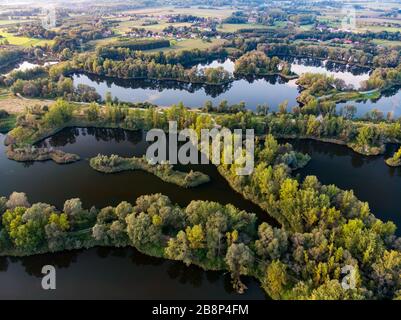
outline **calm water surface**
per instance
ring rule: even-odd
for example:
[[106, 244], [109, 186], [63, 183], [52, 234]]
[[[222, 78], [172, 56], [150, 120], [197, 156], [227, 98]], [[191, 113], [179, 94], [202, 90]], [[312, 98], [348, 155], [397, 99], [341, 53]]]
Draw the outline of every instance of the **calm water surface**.
[[181, 102], [186, 106], [194, 108], [202, 107], [207, 100], [212, 101], [213, 105], [218, 105], [222, 100], [227, 100], [230, 105], [245, 102], [247, 107], [254, 110], [257, 105], [266, 103], [270, 106], [272, 110], [276, 110], [279, 104], [286, 100], [288, 101], [290, 108], [297, 105], [296, 98], [299, 94], [299, 90], [294, 80], [286, 81], [277, 76], [260, 79], [247, 79], [236, 80], [229, 84], [222, 86], [213, 86], [193, 85], [185, 83], [135, 80], [128, 80], [106, 79], [102, 77], [92, 76], [84, 74], [74, 74], [73, 79], [74, 85], [84, 84], [95, 88], [104, 100], [107, 92], [111, 93], [113, 97], [117, 97], [120, 101], [135, 102], [147, 101], [162, 106], [167, 106]]
[[355, 89], [359, 89], [362, 82], [369, 79], [370, 73], [370, 68], [364, 68], [332, 62], [313, 59], [299, 59], [285, 59], [291, 63], [291, 71], [299, 75], [307, 73], [314, 73], [325, 74], [336, 78], [341, 79], [348, 85], [352, 85]]
[[[265, 299], [265, 295], [255, 280], [247, 279], [248, 291], [243, 296], [232, 293], [229, 276], [220, 272], [205, 272], [195, 267], [187, 268], [181, 263], [151, 258], [138, 253], [135, 249], [93, 248], [95, 249], [21, 258], [0, 258], [0, 298], [170, 298], [192, 298], [231, 299], [236, 298]], [[115, 205], [124, 200], [132, 202], [142, 194], [162, 193], [170, 197], [173, 202], [184, 206], [195, 199], [232, 203], [239, 208], [253, 212], [267, 221], [269, 217], [256, 206], [245, 200], [231, 189], [213, 166], [196, 166], [179, 168], [183, 170], [195, 169], [207, 173], [212, 179], [211, 183], [192, 189], [184, 189], [164, 182], [150, 174], [139, 171], [109, 175], [98, 173], [90, 168], [87, 159], [98, 154], [118, 154], [122, 156], [139, 156], [143, 154], [147, 145], [141, 132], [127, 132], [122, 130], [70, 128], [44, 141], [40, 145], [54, 146], [65, 151], [79, 154], [83, 160], [73, 164], [62, 166], [52, 162], [32, 163], [18, 163], [5, 158], [3, 143], [4, 136], [0, 135], [0, 195], [8, 195], [14, 191], [26, 192], [32, 203], [40, 201], [53, 204], [60, 208], [65, 200], [76, 197], [81, 198], [86, 207], [94, 205], [99, 208], [109, 205]], [[296, 149], [312, 156], [311, 162], [299, 172], [301, 176], [314, 174], [325, 184], [334, 184], [344, 189], [353, 189], [360, 199], [368, 202], [376, 216], [386, 221], [391, 220], [401, 227], [401, 169], [387, 167], [383, 160], [396, 150], [397, 146], [389, 145], [385, 156], [365, 157], [357, 154], [346, 147], [306, 140], [299, 141], [291, 140]], [[258, 104], [268, 103], [273, 110], [284, 100], [288, 100], [290, 106], [296, 105], [295, 99], [299, 92], [294, 80], [287, 82], [277, 77], [252, 80], [237, 80], [227, 86], [195, 86], [171, 82], [131, 81], [113, 80], [84, 75], [73, 75], [74, 84], [84, 83], [95, 87], [103, 97], [109, 91], [123, 101], [148, 101], [161, 105], [170, 105], [181, 101], [189, 107], [201, 107], [207, 99], [216, 104], [225, 99], [231, 104], [243, 101], [253, 110]], [[351, 84], [358, 84], [369, 72], [327, 65], [321, 66], [294, 60], [294, 72], [322, 72], [322, 68], [343, 76]], [[358, 116], [374, 108], [400, 115], [400, 91], [394, 90], [375, 102], [352, 103], [358, 107]], [[45, 264], [54, 264], [58, 271], [58, 289], [52, 293], [40, 289], [40, 269]], [[227, 60], [223, 62], [214, 61], [211, 66], [222, 66], [232, 73], [233, 67], [232, 61]], [[208, 66], [199, 64], [199, 68]]]
[[[104, 100], [108, 91], [115, 97], [122, 101], [135, 102], [147, 101], [162, 106], [168, 106], [180, 102], [189, 107], [202, 107], [206, 101], [211, 100], [215, 106], [225, 99], [230, 104], [236, 104], [243, 101], [249, 109], [256, 110], [257, 105], [268, 104], [272, 111], [276, 111], [280, 102], [288, 101], [289, 110], [298, 105], [296, 98], [299, 94], [300, 90], [296, 84], [296, 80], [287, 81], [277, 76], [258, 79], [240, 79], [226, 85], [220, 86], [194, 85], [172, 81], [153, 81], [113, 79], [84, 74], [75, 74], [73, 77], [74, 85], [84, 84], [94, 87]], [[346, 84], [359, 88], [362, 81], [369, 79], [370, 69], [312, 59], [299, 59], [285, 58], [291, 64], [292, 71], [300, 75], [308, 72], [329, 74], [344, 80]], [[354, 101], [336, 104], [339, 112], [347, 103], [357, 106], [357, 116], [362, 117], [368, 112], [375, 108], [382, 111], [385, 115], [391, 111], [395, 117], [401, 116], [401, 92], [398, 87], [383, 94], [381, 98], [375, 101]], [[197, 68], [214, 67], [221, 66], [232, 73], [234, 69], [234, 62], [229, 59], [223, 61], [216, 60], [208, 64], [200, 64]]]
[[[182, 263], [147, 257], [132, 248], [117, 249], [113, 248], [96, 248], [88, 250], [50, 254], [21, 258], [0, 258], [0, 298], [113, 298], [160, 299], [263, 299], [267, 298], [255, 279], [246, 279], [248, 288], [244, 295], [239, 295], [232, 291], [230, 284], [230, 276], [222, 272], [205, 272], [196, 267], [185, 267]], [[86, 208], [93, 205], [99, 208], [109, 205], [115, 205], [124, 200], [134, 202], [137, 197], [144, 194], [161, 193], [169, 196], [172, 201], [183, 206], [196, 199], [203, 199], [235, 204], [239, 208], [255, 213], [269, 221], [268, 217], [256, 206], [246, 201], [229, 187], [225, 180], [220, 177], [213, 166], [192, 167], [211, 175], [212, 181], [208, 184], [192, 189], [184, 189], [164, 182], [150, 174], [139, 171], [108, 175], [97, 172], [90, 168], [87, 159], [98, 154], [118, 154], [124, 156], [142, 155], [146, 147], [142, 132], [128, 132], [121, 130], [71, 128], [63, 131], [53, 137], [42, 142], [41, 145], [51, 145], [66, 151], [78, 154], [84, 159], [71, 165], [58, 165], [51, 162], [19, 163], [8, 160], [5, 156], [3, 144], [4, 136], [0, 136], [0, 195], [8, 195], [14, 191], [26, 192], [31, 202], [44, 202], [53, 204], [60, 208], [66, 199], [77, 197], [81, 198]], [[42, 266], [47, 264], [55, 265], [57, 270], [57, 291], [43, 291], [40, 286]]]

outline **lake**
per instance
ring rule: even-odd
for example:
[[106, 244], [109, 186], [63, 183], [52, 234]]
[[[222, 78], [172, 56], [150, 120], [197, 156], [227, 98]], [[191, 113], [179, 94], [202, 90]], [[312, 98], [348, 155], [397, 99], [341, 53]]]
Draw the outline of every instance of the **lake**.
[[[238, 79], [229, 84], [221, 86], [215, 86], [183, 83], [172, 81], [127, 80], [102, 77], [86, 74], [74, 74], [72, 78], [75, 86], [82, 84], [88, 85], [95, 88], [104, 100], [108, 91], [113, 97], [117, 97], [120, 101], [133, 102], [140, 102], [147, 101], [162, 106], [168, 106], [182, 102], [187, 106], [193, 108], [202, 107], [208, 100], [217, 106], [222, 100], [227, 100], [230, 105], [245, 102], [248, 109], [255, 111], [258, 105], [268, 104], [271, 111], [277, 111], [280, 103], [288, 100], [288, 111], [299, 104], [296, 99], [300, 92], [300, 88], [296, 84], [296, 80], [286, 80], [278, 76], [248, 79]], [[300, 75], [308, 72], [325, 73], [344, 80], [346, 84], [359, 88], [361, 82], [369, 78], [370, 69], [313, 59], [301, 59], [285, 58], [291, 65], [292, 71]], [[353, 101], [337, 104], [338, 111], [347, 104], [355, 105], [357, 109], [357, 116], [362, 117], [368, 112], [375, 108], [381, 110], [385, 115], [391, 110], [396, 118], [401, 116], [401, 92], [398, 87], [387, 92], [378, 100], [361, 102]], [[229, 59], [222, 61], [217, 60], [210, 63], [197, 65], [198, 69], [209, 67], [221, 67], [232, 73], [234, 69], [234, 62]]]
[[384, 155], [367, 157], [356, 153], [346, 146], [338, 145], [310, 140], [284, 140], [292, 144], [297, 151], [309, 154], [311, 159], [307, 166], [297, 171], [302, 177], [309, 175], [315, 175], [323, 184], [333, 184], [345, 190], [352, 189], [360, 200], [368, 202], [372, 211], [376, 216], [384, 221], [394, 221], [398, 227], [397, 234], [401, 236], [401, 168], [396, 168], [387, 166], [384, 160], [392, 156], [399, 146], [392, 144], [388, 144]]
[[[183, 263], [147, 257], [133, 248], [116, 249], [112, 248], [95, 248], [88, 250], [50, 254], [21, 258], [0, 258], [0, 298], [78, 298], [177, 299], [266, 299], [265, 294], [255, 279], [247, 279], [246, 283], [249, 288], [243, 296], [232, 291], [229, 274], [221, 272], [205, 272], [197, 267], [186, 267]], [[205, 165], [180, 168], [201, 170], [209, 175], [212, 179], [211, 183], [191, 189], [186, 189], [167, 183], [148, 173], [140, 171], [134, 171], [108, 175], [97, 172], [90, 168], [87, 159], [98, 154], [118, 154], [122, 156], [140, 156], [145, 152], [147, 143], [142, 132], [132, 132], [111, 129], [69, 128], [40, 143], [40, 145], [54, 146], [65, 151], [79, 154], [83, 160], [69, 165], [58, 165], [52, 162], [19, 163], [6, 159], [3, 142], [5, 136], [0, 134], [0, 195], [8, 195], [14, 191], [26, 192], [31, 203], [42, 202], [53, 204], [61, 209], [65, 200], [80, 197], [85, 207], [95, 206], [99, 208], [109, 205], [115, 205], [124, 200], [134, 203], [136, 198], [146, 194], [161, 193], [167, 195], [175, 203], [185, 206], [192, 200], [207, 200], [233, 204], [241, 209], [256, 213], [261, 218], [271, 223], [275, 223], [267, 214], [232, 190], [213, 165]], [[48, 264], [55, 265], [57, 270], [57, 291], [43, 291], [40, 286], [41, 276], [40, 271], [42, 266]]]
[[222, 100], [227, 100], [229, 105], [245, 102], [249, 109], [256, 110], [256, 106], [262, 104], [268, 104], [272, 110], [276, 110], [279, 104], [286, 100], [288, 101], [290, 107], [298, 105], [296, 98], [299, 94], [298, 86], [295, 84], [295, 80], [287, 81], [278, 76], [267, 77], [259, 79], [244, 79], [236, 80], [226, 85], [221, 86], [217, 86], [182, 83], [171, 81], [124, 80], [107, 78], [84, 74], [75, 74], [72, 76], [75, 87], [81, 84], [88, 85], [95, 88], [104, 100], [107, 92], [111, 93], [113, 98], [116, 97], [121, 101], [132, 102], [140, 102], [147, 101], [162, 106], [168, 106], [182, 102], [188, 107], [194, 108], [203, 107], [206, 101], [211, 101], [214, 105], [218, 105]]
[[[59, 299], [76, 298], [175, 299], [263, 299], [267, 298], [255, 279], [246, 278], [248, 289], [244, 295], [239, 295], [231, 290], [229, 274], [222, 272], [205, 272], [196, 267], [187, 267], [182, 263], [154, 258], [143, 255], [133, 248], [94, 248], [92, 249], [20, 258], [0, 258], [0, 298], [55, 298]], [[79, 154], [83, 160], [69, 165], [58, 165], [52, 162], [19, 163], [7, 159], [4, 152], [4, 135], [0, 135], [0, 195], [9, 195], [12, 191], [26, 192], [32, 204], [39, 201], [53, 204], [60, 208], [65, 200], [75, 197], [81, 198], [85, 207], [94, 205], [99, 208], [109, 205], [115, 205], [124, 200], [132, 202], [141, 195], [161, 192], [169, 197], [172, 201], [183, 206], [195, 199], [217, 201], [223, 203], [231, 203], [240, 208], [257, 214], [259, 218], [272, 223], [267, 214], [232, 190], [212, 165], [190, 166], [208, 174], [212, 179], [211, 183], [192, 189], [185, 189], [166, 183], [146, 172], [134, 171], [108, 175], [97, 172], [90, 168], [87, 159], [100, 153], [127, 156], [141, 156], [148, 146], [143, 133], [112, 129], [69, 128], [43, 141], [39, 145], [53, 146], [65, 151]], [[401, 188], [401, 168], [388, 168], [383, 161], [398, 147], [390, 144], [384, 156], [364, 157], [343, 146], [307, 140], [290, 140], [295, 149], [309, 154], [313, 157], [308, 165], [297, 172], [303, 177], [310, 174], [316, 175], [325, 184], [333, 183], [344, 189], [353, 189], [361, 200], [368, 201], [376, 216], [386, 221], [392, 220], [401, 227], [401, 203], [399, 195]], [[45, 291], [40, 288], [41, 267], [46, 264], [55, 265], [57, 272], [57, 291]]]
[[329, 61], [324, 61], [316, 59], [304, 58], [286, 58], [285, 60], [291, 63], [291, 71], [299, 75], [307, 73], [314, 73], [325, 74], [342, 80], [348, 85], [352, 85], [355, 89], [359, 89], [361, 85], [361, 82], [368, 80], [370, 75], [371, 70], [369, 68], [365, 68], [344, 64], [337, 63]]

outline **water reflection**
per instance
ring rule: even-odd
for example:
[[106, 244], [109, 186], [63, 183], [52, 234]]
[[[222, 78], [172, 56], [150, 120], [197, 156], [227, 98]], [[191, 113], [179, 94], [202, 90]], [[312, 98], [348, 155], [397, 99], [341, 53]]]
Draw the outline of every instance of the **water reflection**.
[[256, 105], [268, 103], [272, 110], [277, 109], [279, 104], [288, 99], [290, 108], [297, 105], [296, 98], [300, 92], [294, 81], [287, 81], [278, 76], [265, 77], [261, 78], [252, 77], [236, 80], [226, 85], [218, 86], [185, 83], [173, 81], [127, 80], [106, 78], [87, 74], [76, 74], [72, 76], [75, 86], [81, 84], [85, 84], [95, 88], [104, 100], [107, 92], [111, 93], [113, 97], [117, 97], [120, 101], [135, 102], [142, 102], [147, 101], [162, 106], [168, 106], [180, 102], [189, 107], [202, 107], [206, 101], [210, 100], [216, 105], [222, 101], [227, 100], [229, 104], [237, 104], [244, 101], [249, 109], [256, 109]]
[[[150, 257], [142, 254], [133, 248], [103, 248], [56, 253], [20, 258], [0, 258], [0, 280], [2, 284], [0, 291], [0, 298], [5, 299], [148, 299], [263, 299], [267, 298], [254, 279], [246, 278], [245, 281], [249, 288], [244, 295], [235, 294], [231, 287], [229, 275], [222, 272], [205, 272], [200, 268], [193, 266], [187, 267], [182, 263]], [[47, 264], [52, 265], [56, 268], [57, 280], [57, 290], [43, 290], [40, 285], [43, 275], [40, 269]]]
[[340, 111], [344, 106], [348, 105], [352, 105], [357, 107], [357, 117], [364, 117], [366, 114], [374, 109], [378, 109], [382, 112], [384, 117], [389, 113], [391, 113], [393, 117], [398, 118], [401, 116], [401, 87], [394, 87], [385, 91], [379, 99], [373, 99], [358, 101], [354, 101], [342, 102], [337, 104], [337, 110]]

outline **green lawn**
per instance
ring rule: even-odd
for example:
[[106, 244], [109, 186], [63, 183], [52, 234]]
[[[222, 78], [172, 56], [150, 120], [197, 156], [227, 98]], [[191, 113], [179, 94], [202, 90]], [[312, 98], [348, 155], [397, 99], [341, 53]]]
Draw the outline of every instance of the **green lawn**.
[[14, 45], [27, 47], [43, 45], [48, 44], [52, 44], [54, 40], [47, 40], [32, 38], [20, 36], [16, 36], [10, 33], [9, 33], [2, 30], [1, 29], [0, 34], [3, 38], [0, 38], [0, 41], [4, 41], [6, 38], [10, 45]]

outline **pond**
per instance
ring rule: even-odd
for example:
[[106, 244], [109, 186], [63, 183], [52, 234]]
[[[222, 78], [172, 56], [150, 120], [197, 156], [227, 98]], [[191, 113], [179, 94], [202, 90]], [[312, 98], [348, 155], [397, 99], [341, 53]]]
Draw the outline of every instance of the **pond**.
[[[229, 274], [221, 272], [206, 272], [196, 267], [187, 268], [182, 263], [147, 257], [132, 248], [117, 249], [111, 248], [95, 248], [88, 250], [50, 254], [21, 258], [0, 258], [0, 298], [108, 298], [165, 299], [266, 299], [265, 294], [255, 279], [246, 279], [248, 289], [244, 295], [239, 295], [231, 290]], [[19, 163], [6, 159], [3, 143], [5, 135], [0, 135], [0, 195], [9, 195], [12, 191], [26, 192], [31, 203], [42, 202], [53, 204], [61, 208], [65, 200], [80, 197], [85, 207], [95, 206], [99, 208], [109, 205], [115, 205], [124, 200], [134, 203], [136, 198], [141, 195], [159, 193], [167, 195], [175, 203], [185, 206], [192, 200], [207, 200], [233, 204], [241, 209], [256, 213], [265, 220], [274, 223], [263, 211], [233, 191], [212, 165], [190, 166], [196, 170], [200, 170], [208, 174], [212, 179], [211, 183], [192, 189], [185, 189], [166, 183], [146, 172], [134, 171], [108, 175], [97, 172], [90, 168], [87, 159], [98, 154], [118, 154], [122, 156], [140, 156], [145, 152], [147, 144], [143, 132], [129, 132], [121, 130], [84, 128], [69, 128], [40, 143], [40, 145], [54, 146], [65, 151], [79, 154], [83, 160], [69, 165], [58, 165], [52, 162]], [[57, 270], [57, 290], [49, 292], [40, 289], [41, 267], [47, 264], [55, 265]]]

